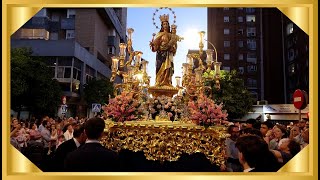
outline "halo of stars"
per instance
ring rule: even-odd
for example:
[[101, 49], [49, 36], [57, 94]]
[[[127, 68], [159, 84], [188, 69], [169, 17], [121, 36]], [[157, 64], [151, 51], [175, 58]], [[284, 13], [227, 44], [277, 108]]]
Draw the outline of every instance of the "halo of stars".
[[153, 14], [152, 21], [153, 19], [153, 25], [157, 28], [155, 29], [159, 29], [159, 27], [156, 23], [155, 21], [155, 17], [157, 13], [158, 12], [162, 9], [167, 9], [173, 14], [174, 18], [173, 24], [177, 23], [176, 22], [176, 16], [175, 11], [172, 10], [172, 8], [164, 7], [159, 7], [161, 8], [157, 8]]

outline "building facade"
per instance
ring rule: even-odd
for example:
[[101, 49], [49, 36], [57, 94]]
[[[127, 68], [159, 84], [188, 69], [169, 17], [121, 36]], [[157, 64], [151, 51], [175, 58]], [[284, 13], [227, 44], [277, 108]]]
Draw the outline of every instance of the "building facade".
[[309, 44], [308, 35], [297, 26], [287, 17], [276, 8], [208, 8], [208, 40], [215, 44], [218, 52], [218, 61], [222, 62], [222, 69], [229, 71], [235, 69], [239, 71], [246, 84], [248, 89], [257, 100], [266, 100], [271, 104], [288, 104], [293, 103], [292, 95], [296, 89], [302, 89], [309, 93]]
[[[83, 85], [94, 78], [101, 79], [107, 78], [111, 76], [111, 57], [119, 54], [119, 42], [126, 42], [126, 30], [127, 8], [103, 8], [81, 9], [53, 8], [44, 8], [33, 17], [23, 26], [11, 36], [11, 47], [31, 47], [34, 55], [45, 57], [47, 65], [52, 68], [52, 77], [59, 81], [63, 90], [63, 95], [67, 97], [67, 105], [68, 107], [67, 116], [87, 116], [87, 110], [92, 105], [88, 105], [84, 102], [83, 95]], [[115, 82], [121, 82], [121, 78], [117, 78]], [[60, 108], [58, 115], [63, 115]]]
[[284, 70], [285, 77], [286, 77], [284, 82], [286, 86], [285, 87], [285, 99], [286, 103], [293, 103], [293, 94], [296, 89], [300, 89], [306, 91], [309, 95], [309, 36], [294, 23], [287, 17], [283, 14], [281, 15], [283, 39], [283, 44]]
[[[246, 86], [251, 93], [254, 99], [259, 100], [264, 99], [263, 65], [262, 42], [261, 30], [262, 26], [261, 19], [261, 9], [253, 8], [208, 8], [208, 41], [212, 42], [215, 45], [218, 52], [218, 61], [222, 62], [222, 70], [230, 71], [234, 69], [238, 70], [245, 82]], [[207, 47], [211, 47], [209, 43]]]
[[288, 104], [293, 103], [293, 94], [296, 89], [300, 89], [309, 92], [309, 36], [279, 10], [275, 8], [265, 8], [263, 11], [263, 37], [264, 51], [265, 91], [265, 99], [267, 99], [269, 103], [278, 104], [284, 103]]

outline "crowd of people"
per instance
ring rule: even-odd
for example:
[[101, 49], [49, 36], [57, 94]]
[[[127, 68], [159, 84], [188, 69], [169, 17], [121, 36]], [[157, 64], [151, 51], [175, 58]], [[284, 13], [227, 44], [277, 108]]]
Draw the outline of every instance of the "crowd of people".
[[83, 118], [79, 119], [78, 117], [62, 118], [52, 118], [47, 116], [39, 120], [34, 118], [30, 120], [19, 120], [16, 118], [12, 118], [11, 123], [10, 143], [18, 150], [31, 160], [34, 163], [43, 170], [46, 171], [55, 170], [53, 171], [63, 170], [63, 160], [58, 160], [66, 157], [59, 154], [59, 147], [63, 144], [69, 144], [67, 143], [63, 143], [70, 140], [75, 141], [78, 147], [85, 142], [87, 138], [84, 138], [83, 132], [85, 123], [88, 121], [88, 118]]
[[[119, 171], [120, 164], [116, 153], [105, 148], [99, 143], [105, 127], [105, 123], [103, 119], [99, 117], [91, 118], [72, 118], [54, 119], [47, 116], [40, 120], [33, 119], [30, 121], [20, 121], [16, 118], [12, 118], [10, 140], [11, 144], [19, 150], [43, 171], [54, 171], [58, 172], [65, 171], [71, 172], [88, 171]], [[280, 167], [286, 163], [309, 143], [309, 125], [308, 120], [303, 119], [298, 122], [294, 123], [293, 122], [286, 126], [281, 124], [274, 124], [270, 121], [261, 122], [254, 119], [249, 119], [245, 123], [235, 122], [228, 123], [228, 132], [231, 136], [226, 139], [226, 154], [227, 158], [225, 170], [231, 172], [274, 172], [278, 171]]]
[[274, 124], [269, 120], [261, 123], [261, 122], [254, 119], [250, 119], [243, 123], [229, 123], [228, 132], [231, 136], [226, 141], [227, 167], [227, 171], [232, 172], [276, 172], [285, 164], [297, 154], [298, 152], [309, 144], [309, 123], [307, 119], [303, 119], [297, 122], [292, 122], [287, 126], [278, 123]]

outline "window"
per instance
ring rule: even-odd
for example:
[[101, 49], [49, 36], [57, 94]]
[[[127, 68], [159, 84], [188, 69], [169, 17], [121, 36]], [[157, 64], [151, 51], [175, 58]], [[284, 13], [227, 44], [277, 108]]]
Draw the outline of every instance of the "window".
[[76, 12], [76, 10], [74, 9], [68, 9], [67, 12], [67, 18], [75, 18]]
[[247, 15], [246, 18], [246, 22], [255, 22], [255, 15]]
[[53, 12], [51, 16], [51, 21], [54, 22], [59, 22], [60, 21], [60, 17], [58, 13], [54, 12]]
[[256, 48], [256, 40], [252, 39], [248, 39], [247, 41], [247, 45], [248, 49], [253, 50], [257, 49]]
[[238, 41], [238, 45], [240, 48], [243, 47], [243, 41]]
[[244, 72], [244, 67], [239, 67], [239, 74], [243, 74]]
[[230, 47], [230, 41], [224, 41], [224, 47]]
[[109, 47], [108, 50], [108, 54], [110, 54], [114, 55], [115, 53], [115, 47], [111, 46], [113, 47]]
[[229, 22], [229, 16], [224, 16], [224, 22]]
[[59, 66], [57, 69], [57, 78], [71, 78], [71, 67]]
[[287, 35], [294, 33], [293, 32], [293, 23], [289, 23], [287, 26]]
[[256, 59], [256, 57], [257, 57], [255, 52], [249, 52], [247, 55], [248, 60], [249, 59], [252, 58]]
[[250, 78], [248, 78], [247, 81], [247, 86], [250, 87], [254, 87], [252, 88], [257, 87], [257, 80]]
[[289, 74], [291, 75], [295, 73], [295, 64], [290, 64], [288, 67]]
[[295, 55], [294, 50], [295, 49], [290, 49], [288, 52], [288, 60], [290, 61], [294, 60]]
[[289, 39], [287, 42], [287, 48], [291, 48], [289, 47], [293, 46], [293, 40]]
[[238, 22], [243, 22], [243, 17], [241, 16], [238, 17]]
[[230, 30], [228, 29], [224, 29], [224, 33], [225, 35], [229, 35], [230, 34]]
[[238, 35], [243, 35], [243, 29], [238, 29]]
[[243, 54], [239, 54], [238, 56], [238, 60], [243, 60]]
[[251, 65], [247, 66], [247, 72], [252, 73], [256, 72], [257, 70], [257, 66], [255, 65]]
[[71, 68], [69, 67], [65, 67], [64, 72], [64, 77], [62, 78], [71, 78]]
[[229, 8], [223, 8], [224, 12], [225, 11], [229, 10]]
[[86, 83], [87, 83], [92, 80], [95, 76], [95, 70], [94, 69], [87, 65], [86, 68]]
[[66, 30], [66, 39], [74, 39], [75, 37], [75, 30]]
[[223, 68], [222, 69], [228, 72], [230, 72], [230, 67], [228, 66], [223, 66]]
[[80, 80], [81, 78], [81, 73], [80, 69], [76, 68], [73, 68], [73, 79], [75, 79]]
[[57, 78], [63, 78], [64, 72], [64, 67], [58, 67], [57, 72]]
[[247, 62], [256, 64], [257, 60], [257, 57], [255, 52], [248, 52], [247, 57]]
[[86, 74], [86, 83], [87, 83], [93, 79], [93, 76]]
[[252, 37], [256, 36], [256, 28], [254, 27], [248, 27], [247, 30], [247, 37]]
[[230, 60], [230, 54], [224, 54], [224, 60]]
[[247, 62], [249, 63], [256, 64], [257, 63], [257, 59], [255, 58], [247, 58]]
[[246, 8], [246, 13], [254, 13], [255, 12], [255, 8]]

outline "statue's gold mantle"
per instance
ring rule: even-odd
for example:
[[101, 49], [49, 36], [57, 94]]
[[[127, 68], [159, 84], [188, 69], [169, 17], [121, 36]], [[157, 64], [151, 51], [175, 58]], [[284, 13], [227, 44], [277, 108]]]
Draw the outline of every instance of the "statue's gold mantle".
[[105, 135], [102, 139], [102, 144], [107, 148], [118, 152], [122, 149], [127, 149], [135, 152], [139, 151], [143, 151], [147, 160], [172, 161], [177, 161], [182, 153], [192, 154], [198, 152], [203, 153], [211, 162], [217, 165], [221, 165], [225, 163], [225, 144], [224, 142], [227, 136], [225, 132], [225, 127], [219, 126], [206, 128], [192, 124], [184, 124], [177, 122], [164, 122], [142, 121], [135, 121], [137, 122], [117, 123], [108, 122], [105, 131]]
[[148, 92], [154, 96], [152, 97], [156, 97], [164, 95], [169, 97], [173, 97], [173, 95], [177, 94], [179, 90], [179, 88], [167, 86], [153, 86], [148, 88]]

